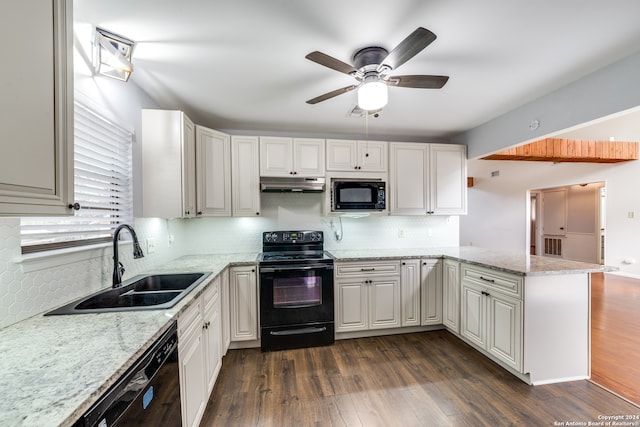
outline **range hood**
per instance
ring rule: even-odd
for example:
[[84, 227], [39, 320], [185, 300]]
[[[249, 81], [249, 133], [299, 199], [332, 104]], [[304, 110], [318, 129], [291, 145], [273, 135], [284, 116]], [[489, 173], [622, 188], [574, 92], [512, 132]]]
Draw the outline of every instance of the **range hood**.
[[260, 182], [260, 187], [262, 192], [304, 192], [319, 193], [324, 191], [325, 187], [325, 178], [310, 178], [284, 177], [280, 178], [276, 177], [261, 177]]

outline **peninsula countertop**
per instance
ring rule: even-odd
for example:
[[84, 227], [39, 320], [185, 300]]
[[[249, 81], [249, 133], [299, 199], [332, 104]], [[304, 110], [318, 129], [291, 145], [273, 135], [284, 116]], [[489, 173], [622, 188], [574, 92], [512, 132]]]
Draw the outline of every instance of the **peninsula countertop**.
[[402, 249], [333, 250], [327, 251], [338, 261], [351, 261], [425, 258], [446, 258], [477, 265], [500, 271], [527, 276], [544, 275], [578, 274], [583, 273], [616, 271], [617, 268], [596, 264], [512, 252], [494, 250], [470, 246], [463, 247], [449, 247]]

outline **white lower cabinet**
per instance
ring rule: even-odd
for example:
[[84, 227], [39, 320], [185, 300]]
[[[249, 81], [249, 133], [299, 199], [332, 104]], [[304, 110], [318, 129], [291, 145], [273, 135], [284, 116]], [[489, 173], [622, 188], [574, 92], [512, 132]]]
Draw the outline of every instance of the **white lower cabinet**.
[[522, 279], [516, 276], [462, 264], [461, 269], [461, 305], [460, 336], [468, 342], [485, 351], [497, 361], [522, 373], [523, 336], [522, 289]]
[[230, 268], [229, 286], [230, 290], [230, 341], [249, 341], [258, 339], [258, 311], [257, 294], [258, 296], [256, 266], [239, 266]]
[[400, 327], [402, 323], [401, 318], [400, 265], [400, 261], [374, 262], [361, 263], [355, 262], [335, 263], [335, 276], [336, 332], [347, 332]]
[[443, 323], [443, 300], [442, 261], [435, 259], [423, 259], [419, 261], [421, 265], [420, 274], [420, 291], [421, 295], [420, 304], [422, 314], [420, 323], [422, 326], [433, 325], [439, 325]]
[[409, 259], [401, 261], [401, 284], [402, 310], [402, 326], [417, 326], [421, 324], [421, 264], [419, 259]]
[[221, 346], [220, 285], [220, 278], [216, 278], [196, 301], [179, 316], [178, 327], [181, 399], [182, 409], [182, 421], [184, 426], [198, 426], [204, 413], [208, 398], [215, 384], [222, 362]]
[[460, 273], [460, 263], [457, 261], [446, 259], [443, 262], [442, 284], [443, 292], [442, 304], [443, 306], [443, 323], [449, 330], [457, 335], [460, 331]]

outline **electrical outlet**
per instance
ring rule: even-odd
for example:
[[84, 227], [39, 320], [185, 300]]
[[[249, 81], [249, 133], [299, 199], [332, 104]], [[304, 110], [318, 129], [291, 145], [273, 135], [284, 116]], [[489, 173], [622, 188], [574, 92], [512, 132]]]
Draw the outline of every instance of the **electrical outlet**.
[[146, 242], [147, 244], [147, 253], [150, 254], [155, 252], [156, 250], [156, 240], [153, 238], [148, 238]]
[[399, 238], [403, 238], [405, 237], [403, 228], [398, 228], [398, 236]]

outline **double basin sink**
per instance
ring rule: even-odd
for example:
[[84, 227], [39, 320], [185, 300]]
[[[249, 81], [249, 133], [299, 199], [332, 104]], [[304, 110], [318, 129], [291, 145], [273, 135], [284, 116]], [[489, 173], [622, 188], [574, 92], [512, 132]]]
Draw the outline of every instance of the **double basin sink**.
[[123, 283], [120, 287], [107, 289], [77, 300], [50, 312], [44, 315], [75, 314], [128, 311], [166, 309], [171, 308], [208, 277], [211, 273], [159, 274], [154, 275], [138, 276]]

